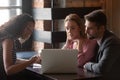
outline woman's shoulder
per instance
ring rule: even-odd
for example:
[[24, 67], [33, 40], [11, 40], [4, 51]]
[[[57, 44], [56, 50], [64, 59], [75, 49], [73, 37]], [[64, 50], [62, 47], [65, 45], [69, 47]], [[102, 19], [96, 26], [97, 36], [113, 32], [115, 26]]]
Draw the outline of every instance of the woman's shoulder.
[[86, 39], [87, 44], [97, 44], [97, 41], [92, 39]]
[[10, 38], [6, 38], [2, 41], [3, 43], [12, 44], [14, 41], [14, 39]]

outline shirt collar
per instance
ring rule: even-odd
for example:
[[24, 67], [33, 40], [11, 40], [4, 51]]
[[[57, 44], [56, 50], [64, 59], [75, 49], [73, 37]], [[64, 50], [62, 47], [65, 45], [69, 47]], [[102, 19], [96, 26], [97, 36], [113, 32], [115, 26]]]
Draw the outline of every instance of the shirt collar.
[[99, 45], [100, 47], [101, 43], [103, 37], [101, 37], [101, 38], [97, 40], [98, 45]]

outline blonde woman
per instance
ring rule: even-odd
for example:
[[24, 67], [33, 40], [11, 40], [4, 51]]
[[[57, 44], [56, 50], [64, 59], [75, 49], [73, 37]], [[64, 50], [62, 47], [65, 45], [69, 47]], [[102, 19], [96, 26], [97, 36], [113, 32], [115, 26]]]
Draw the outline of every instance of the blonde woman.
[[94, 52], [97, 42], [94, 40], [87, 39], [84, 32], [85, 27], [83, 26], [83, 22], [80, 17], [76, 14], [70, 14], [67, 16], [66, 17], [64, 21], [64, 26], [66, 31], [67, 37], [66, 42], [62, 49], [77, 49], [79, 52], [77, 58], [78, 56], [78, 65], [79, 67], [83, 67], [84, 64], [92, 59], [94, 55]]

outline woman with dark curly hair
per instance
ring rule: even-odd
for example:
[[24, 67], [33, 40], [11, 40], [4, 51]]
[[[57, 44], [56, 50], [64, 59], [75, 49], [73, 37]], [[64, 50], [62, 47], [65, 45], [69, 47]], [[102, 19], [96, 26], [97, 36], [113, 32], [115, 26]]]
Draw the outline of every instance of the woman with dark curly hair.
[[8, 21], [2, 25], [0, 27], [0, 80], [8, 80], [7, 77], [9, 76], [13, 76], [20, 73], [28, 66], [36, 62], [39, 58], [39, 56], [34, 56], [32, 57], [28, 60], [18, 60], [16, 57], [15, 50], [16, 52], [15, 47], [15, 40], [19, 40], [21, 44], [27, 40], [30, 36], [32, 33], [34, 29], [35, 23], [34, 19], [30, 15], [26, 14], [21, 14], [19, 15], [18, 15], [12, 18]]

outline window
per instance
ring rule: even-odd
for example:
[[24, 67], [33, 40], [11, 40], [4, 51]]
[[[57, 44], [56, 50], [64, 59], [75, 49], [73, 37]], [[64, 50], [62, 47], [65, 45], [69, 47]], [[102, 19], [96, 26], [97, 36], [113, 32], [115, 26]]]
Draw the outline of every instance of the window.
[[9, 20], [10, 18], [14, 16], [22, 13], [22, 0], [2, 0], [4, 1], [0, 1], [0, 25]]

